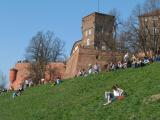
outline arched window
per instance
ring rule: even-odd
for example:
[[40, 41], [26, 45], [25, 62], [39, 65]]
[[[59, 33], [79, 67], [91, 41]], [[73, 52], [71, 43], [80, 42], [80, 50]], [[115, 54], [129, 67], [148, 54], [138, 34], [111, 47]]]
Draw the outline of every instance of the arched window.
[[88, 37], [87, 42], [87, 46], [90, 46], [90, 39]]

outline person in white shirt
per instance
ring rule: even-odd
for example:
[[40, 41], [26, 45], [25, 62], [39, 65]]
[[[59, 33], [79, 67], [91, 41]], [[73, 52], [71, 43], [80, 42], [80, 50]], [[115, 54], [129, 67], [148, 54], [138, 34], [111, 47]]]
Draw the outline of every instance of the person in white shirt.
[[113, 101], [119, 96], [120, 96], [120, 95], [117, 89], [116, 90], [116, 86], [113, 86], [112, 88], [113, 92], [107, 92], [106, 90], [105, 95], [105, 99], [108, 101], [102, 105], [107, 105], [111, 103]]
[[122, 89], [116, 84], [115, 86], [118, 91], [120, 96], [123, 96], [124, 94], [124, 90]]
[[124, 91], [120, 88], [119, 88], [117, 84], [112, 87], [113, 93], [111, 92], [105, 92], [105, 99], [108, 101], [104, 104], [102, 105], [108, 105], [109, 104], [120, 96], [124, 96]]
[[93, 67], [95, 73], [99, 73], [99, 65], [96, 63]]
[[43, 77], [41, 80], [41, 84], [44, 84], [45, 80]]
[[27, 80], [25, 80], [25, 83], [26, 87], [29, 87], [29, 81]]
[[128, 51], [124, 56], [124, 62], [128, 62], [129, 58], [129, 56]]
[[89, 63], [88, 74], [92, 74], [93, 73], [93, 69], [91, 63], [90, 65]]

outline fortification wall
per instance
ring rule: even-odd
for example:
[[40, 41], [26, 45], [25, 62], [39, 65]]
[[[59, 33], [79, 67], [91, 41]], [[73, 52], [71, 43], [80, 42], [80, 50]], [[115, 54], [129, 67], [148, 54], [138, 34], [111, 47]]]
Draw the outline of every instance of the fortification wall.
[[77, 67], [79, 55], [79, 48], [77, 48], [77, 49], [71, 56], [68, 60], [66, 64], [66, 69], [64, 77], [65, 79], [74, 77], [77, 73], [78, 71], [77, 72]]
[[45, 74], [45, 80], [47, 81], [51, 81], [56, 79], [57, 76], [58, 78], [58, 76], [62, 78], [63, 79], [64, 78], [64, 74], [66, 69], [66, 65], [64, 63], [60, 62], [54, 62], [56, 63], [52, 62], [47, 65], [47, 70]]
[[26, 80], [29, 76], [30, 73], [28, 69], [29, 69], [30, 64], [28, 63], [17, 63], [15, 66], [16, 71], [17, 69], [16, 79], [16, 81], [15, 79], [12, 83], [11, 81], [10, 87], [16, 90], [17, 88], [18, 90], [19, 85], [25, 81], [23, 80]]
[[105, 70], [105, 65], [109, 63], [110, 62], [115, 62], [120, 61], [122, 60], [122, 56], [123, 56], [121, 53], [115, 52], [106, 51], [98, 50], [87, 48], [80, 48], [73, 54], [72, 55], [67, 62], [65, 76], [65, 78], [71, 78], [78, 74], [78, 71], [83, 69], [87, 70], [90, 63], [91, 64], [93, 65], [97, 63], [100, 65], [101, 70]]
[[[10, 72], [10, 88], [14, 89], [15, 90], [19, 89], [19, 85], [21, 84], [30, 77], [30, 73], [29, 69], [30, 63], [17, 63], [14, 68], [15, 69], [11, 69]], [[46, 72], [46, 75], [45, 78], [48, 83], [50, 80], [54, 80], [57, 76], [61, 76], [62, 78], [64, 77], [65, 69], [65, 64], [60, 62], [54, 63], [55, 62], [51, 62], [49, 65], [51, 69], [50, 74], [47, 74], [49, 72]], [[16, 75], [13, 70], [16, 70], [17, 71]]]

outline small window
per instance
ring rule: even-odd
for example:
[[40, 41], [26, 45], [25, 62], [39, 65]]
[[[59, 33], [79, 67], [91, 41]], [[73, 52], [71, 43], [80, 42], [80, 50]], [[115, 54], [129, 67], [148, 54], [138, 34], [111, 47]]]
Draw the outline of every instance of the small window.
[[157, 21], [158, 19], [157, 15], [156, 17], [155, 15], [152, 19], [152, 20]]
[[149, 20], [146, 18], [143, 20], [146, 22]]
[[104, 29], [102, 27], [102, 35], [104, 33]]
[[99, 58], [98, 54], [97, 56], [96, 54], [96, 60], [100, 59]]
[[155, 28], [155, 32], [156, 34], [159, 33], [159, 29], [157, 28]]
[[102, 50], [106, 50], [106, 46], [104, 45], [102, 45]]
[[88, 35], [88, 31], [86, 29], [85, 35], [86, 33], [86, 38]]
[[90, 46], [90, 39], [87, 39], [87, 46]]
[[89, 35], [91, 35], [91, 29], [89, 29]]

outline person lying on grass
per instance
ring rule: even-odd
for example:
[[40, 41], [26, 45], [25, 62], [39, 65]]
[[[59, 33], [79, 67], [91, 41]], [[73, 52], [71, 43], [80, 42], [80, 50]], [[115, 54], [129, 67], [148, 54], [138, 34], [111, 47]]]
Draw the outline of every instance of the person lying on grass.
[[114, 101], [114, 100], [119, 99], [123, 99], [124, 97], [124, 92], [125, 94], [124, 90], [123, 90], [120, 88], [119, 87], [117, 84], [112, 87], [113, 92], [109, 92], [105, 91], [105, 99], [108, 101], [102, 105], [107, 105]]

